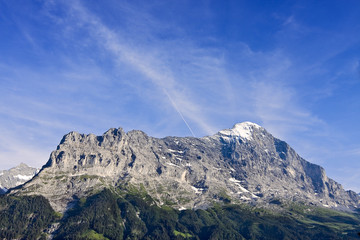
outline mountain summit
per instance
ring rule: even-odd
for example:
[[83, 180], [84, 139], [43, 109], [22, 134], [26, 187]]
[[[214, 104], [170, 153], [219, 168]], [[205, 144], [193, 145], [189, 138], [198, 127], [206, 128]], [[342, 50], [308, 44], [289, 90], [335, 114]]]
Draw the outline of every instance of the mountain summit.
[[24, 183], [32, 178], [32, 177], [40, 170], [35, 168], [27, 166], [27, 165], [23, 163], [19, 164], [19, 165], [8, 170], [4, 170], [0, 171], [0, 194], [7, 192], [8, 189], [15, 187]]
[[258, 125], [254, 123], [250, 122], [244, 122], [235, 124], [232, 129], [226, 129], [219, 132], [223, 137], [223, 138], [226, 137], [230, 138], [239, 137], [243, 139], [244, 140], [252, 140], [253, 130], [256, 129], [260, 129], [262, 128]]
[[234, 124], [232, 129], [221, 130], [214, 135], [201, 138], [187, 137], [177, 137], [153, 138], [140, 131], [134, 130], [126, 133], [121, 128], [108, 130], [102, 136], [88, 135], [72, 132], [64, 136], [56, 150], [52, 152], [48, 161], [34, 178], [20, 188], [13, 190], [11, 194], [31, 195], [38, 194], [45, 196], [56, 211], [64, 212], [80, 198], [88, 196], [104, 188], [124, 187], [140, 189], [147, 192], [160, 205], [170, 205], [179, 209], [196, 208], [206, 208], [218, 201], [245, 202], [255, 205], [267, 205], [282, 201], [292, 201], [333, 208], [348, 209], [359, 208], [360, 198], [355, 192], [344, 190], [341, 185], [326, 176], [324, 169], [303, 159], [285, 142], [274, 137], [259, 125], [249, 122]]

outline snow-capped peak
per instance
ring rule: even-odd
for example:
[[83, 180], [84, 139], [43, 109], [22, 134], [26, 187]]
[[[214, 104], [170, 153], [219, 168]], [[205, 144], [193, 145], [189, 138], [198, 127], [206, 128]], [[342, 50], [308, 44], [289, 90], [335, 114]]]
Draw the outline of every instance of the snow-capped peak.
[[238, 137], [236, 136], [243, 138], [243, 139], [252, 140], [252, 133], [254, 129], [259, 129], [262, 127], [252, 122], [244, 122], [235, 124], [232, 129], [228, 129], [222, 130], [219, 132], [221, 135], [228, 137]]
[[38, 173], [39, 169], [34, 168], [30, 167], [23, 163], [21, 163], [21, 164], [8, 170], [6, 170], [0, 171], [0, 188], [2, 188], [4, 192], [8, 189], [15, 187], [24, 183], [30, 180], [31, 179]]

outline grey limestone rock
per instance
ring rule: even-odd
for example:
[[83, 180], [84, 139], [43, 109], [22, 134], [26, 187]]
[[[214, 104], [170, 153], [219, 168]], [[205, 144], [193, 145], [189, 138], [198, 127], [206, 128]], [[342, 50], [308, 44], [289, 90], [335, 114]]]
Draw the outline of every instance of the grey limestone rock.
[[353, 209], [360, 206], [360, 197], [352, 191], [345, 191], [341, 185], [326, 176], [324, 169], [303, 159], [286, 143], [274, 137], [263, 128], [253, 123], [244, 122], [235, 125], [232, 129], [223, 130], [214, 135], [201, 138], [187, 137], [177, 137], [153, 138], [140, 131], [132, 131], [125, 133], [121, 128], [109, 130], [101, 136], [87, 135], [72, 132], [64, 136], [56, 150], [52, 152], [49, 160], [36, 177], [18, 189], [13, 190], [11, 194], [40, 194], [46, 197], [57, 211], [64, 212], [75, 201], [105, 187], [113, 187], [126, 185], [144, 189], [160, 204], [169, 204], [179, 209], [192, 208], [205, 208], [217, 201], [246, 202], [252, 204], [267, 205], [281, 201], [299, 201], [311, 204], [334, 208]]
[[0, 171], [0, 194], [6, 193], [8, 189], [13, 188], [20, 185], [33, 178], [36, 173], [40, 170], [32, 167], [30, 167], [23, 163], [21, 163], [21, 164], [15, 167], [8, 170], [4, 170]]

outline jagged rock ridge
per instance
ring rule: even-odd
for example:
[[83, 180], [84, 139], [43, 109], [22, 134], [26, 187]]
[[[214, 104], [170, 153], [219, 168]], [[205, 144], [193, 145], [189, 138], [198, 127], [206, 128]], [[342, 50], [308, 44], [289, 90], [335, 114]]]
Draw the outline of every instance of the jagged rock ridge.
[[34, 176], [39, 170], [39, 169], [31, 167], [23, 163], [22, 163], [17, 166], [8, 170], [4, 170], [0, 171], [0, 194], [7, 192], [8, 189], [13, 188], [22, 184], [34, 177]]
[[360, 197], [352, 191], [345, 191], [341, 185], [326, 176], [324, 169], [303, 159], [286, 143], [274, 137], [263, 128], [253, 123], [245, 122], [237, 124], [231, 129], [223, 130], [214, 135], [201, 138], [187, 137], [167, 137], [161, 139], [150, 137], [141, 131], [132, 131], [125, 133], [121, 128], [109, 130], [101, 136], [87, 135], [72, 132], [64, 136], [56, 150], [52, 152], [48, 162], [34, 179], [11, 193], [16, 194], [40, 194], [48, 198], [55, 209], [64, 212], [76, 199], [89, 195], [102, 188], [128, 184], [145, 189], [160, 205], [169, 204], [180, 209], [191, 208], [205, 208], [215, 200], [247, 202], [254, 204], [267, 204], [278, 200], [301, 201], [321, 206], [353, 209], [359, 207]]

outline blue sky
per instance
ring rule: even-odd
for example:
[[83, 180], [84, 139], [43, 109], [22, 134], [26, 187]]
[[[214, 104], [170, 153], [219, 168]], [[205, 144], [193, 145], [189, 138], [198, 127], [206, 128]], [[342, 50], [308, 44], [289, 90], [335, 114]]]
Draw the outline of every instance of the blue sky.
[[122, 127], [127, 131], [138, 128], [155, 137], [174, 136], [204, 136], [213, 134], [222, 129], [231, 128], [236, 122], [251, 121], [264, 127], [276, 137], [286, 141], [305, 159], [324, 167], [330, 177], [343, 184], [345, 188], [360, 191], [360, 75], [360, 1], [338, 1], [135, 1], [58, 1], [26, 0], [10, 1], [0, 0], [0, 169], [7, 169], [22, 162], [39, 167], [44, 164], [63, 136], [70, 131], [101, 134], [111, 127]]

